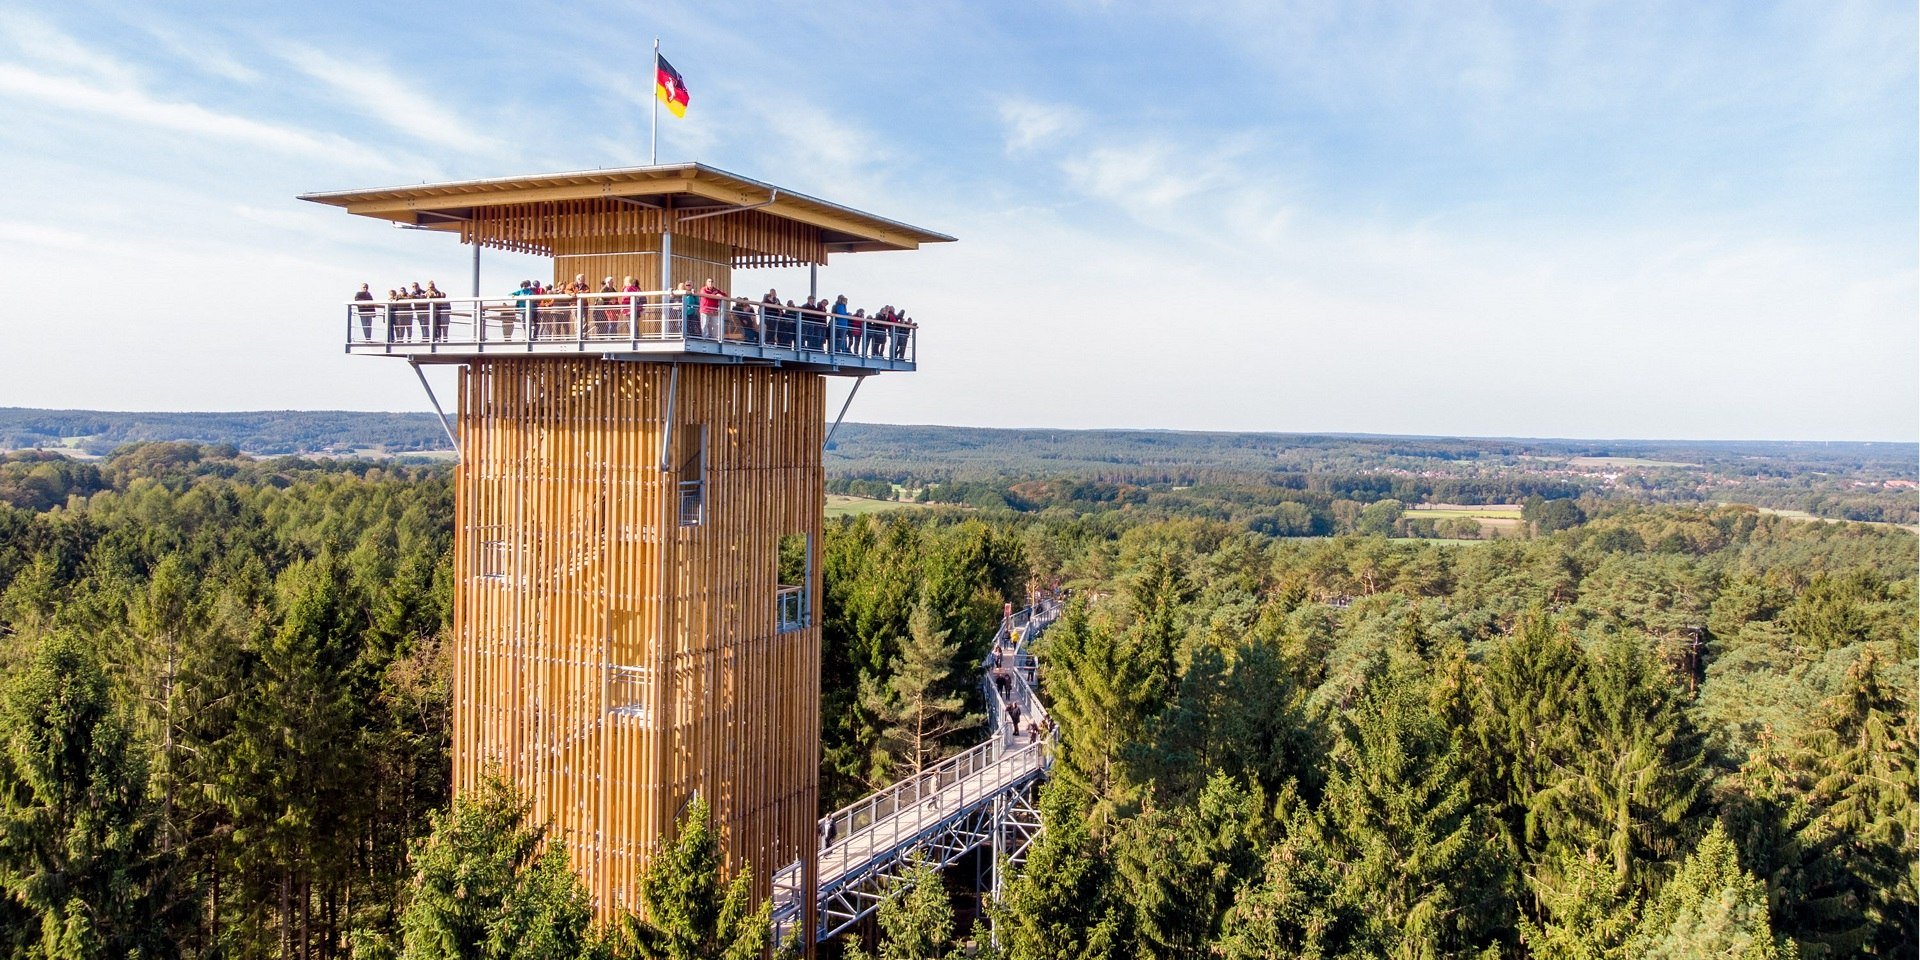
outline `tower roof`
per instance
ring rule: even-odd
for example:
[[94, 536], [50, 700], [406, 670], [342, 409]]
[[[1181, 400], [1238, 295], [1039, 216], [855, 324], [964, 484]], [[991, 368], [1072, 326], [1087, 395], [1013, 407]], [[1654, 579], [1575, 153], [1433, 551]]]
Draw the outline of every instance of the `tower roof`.
[[474, 223], [491, 208], [564, 208], [584, 200], [623, 205], [670, 214], [674, 222], [750, 209], [757, 215], [813, 228], [826, 253], [917, 249], [921, 243], [952, 242], [953, 237], [878, 216], [698, 163], [682, 163], [529, 175], [305, 194], [300, 199], [341, 207], [351, 213], [411, 225], [472, 235]]

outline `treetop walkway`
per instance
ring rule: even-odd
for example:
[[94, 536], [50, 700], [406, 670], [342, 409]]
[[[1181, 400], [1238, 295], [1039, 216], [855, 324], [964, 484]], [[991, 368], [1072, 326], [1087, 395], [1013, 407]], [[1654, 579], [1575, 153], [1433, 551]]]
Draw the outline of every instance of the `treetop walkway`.
[[[995, 859], [994, 892], [1000, 885], [999, 864], [1019, 864], [1040, 828], [1035, 792], [1051, 761], [1049, 737], [1034, 731], [1052, 731], [1050, 719], [1033, 686], [1038, 663], [1029, 646], [1060, 613], [1059, 601], [1048, 600], [1002, 619], [991, 652], [982, 665], [981, 683], [989, 714], [989, 734], [983, 743], [913, 774], [820, 820], [816, 898], [818, 939], [823, 941], [847, 931], [896, 892], [901, 876], [922, 863], [945, 868], [973, 851], [990, 848]], [[773, 934], [776, 946], [799, 933], [805, 896], [802, 864], [796, 861], [774, 874]], [[1008, 704], [1018, 706], [1021, 726], [1012, 722]], [[1006, 677], [1006, 694], [993, 679], [997, 671]]]

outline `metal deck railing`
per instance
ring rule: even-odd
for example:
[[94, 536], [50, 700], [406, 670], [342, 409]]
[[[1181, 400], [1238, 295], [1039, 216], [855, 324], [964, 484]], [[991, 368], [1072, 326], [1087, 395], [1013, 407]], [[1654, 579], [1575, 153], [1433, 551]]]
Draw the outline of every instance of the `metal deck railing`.
[[[998, 860], [1019, 863], [1041, 826], [1033, 792], [1050, 764], [1050, 739], [1032, 733], [1052, 729], [1043, 705], [1035, 693], [1030, 673], [1036, 662], [1028, 646], [1060, 613], [1058, 601], [1049, 601], [1003, 618], [982, 671], [983, 690], [993, 716], [986, 741], [887, 787], [819, 820], [818, 882], [813, 894], [818, 916], [816, 939], [824, 941], [851, 928], [897, 890], [897, 878], [920, 863], [944, 868], [976, 849], [992, 848]], [[797, 861], [774, 874], [773, 932], [776, 945], [799, 935], [805, 899], [803, 864]], [[1023, 704], [1020, 728], [1013, 727], [1004, 708], [1009, 701]], [[992, 677], [996, 670], [1009, 670], [1009, 694], [1003, 698]], [[1024, 730], [1031, 719], [1036, 731]]]
[[716, 316], [685, 308], [682, 294], [650, 292], [537, 295], [496, 298], [444, 298], [386, 301], [349, 301], [346, 305], [346, 353], [404, 356], [419, 362], [458, 362], [478, 356], [579, 355], [643, 357], [678, 354], [736, 362], [761, 361], [852, 372], [915, 370], [918, 326], [754, 302], [739, 304], [724, 300]]

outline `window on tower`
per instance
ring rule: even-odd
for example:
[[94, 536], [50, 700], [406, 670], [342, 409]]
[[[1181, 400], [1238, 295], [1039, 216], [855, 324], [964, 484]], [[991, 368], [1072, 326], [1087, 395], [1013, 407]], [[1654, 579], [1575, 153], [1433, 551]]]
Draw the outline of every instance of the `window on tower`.
[[778, 545], [775, 608], [777, 630], [781, 632], [803, 629], [810, 624], [811, 609], [808, 586], [811, 582], [811, 542], [808, 534], [796, 533], [783, 536]]
[[684, 525], [698, 525], [704, 522], [704, 513], [707, 433], [705, 425], [684, 425], [675, 435], [675, 470], [679, 524]]

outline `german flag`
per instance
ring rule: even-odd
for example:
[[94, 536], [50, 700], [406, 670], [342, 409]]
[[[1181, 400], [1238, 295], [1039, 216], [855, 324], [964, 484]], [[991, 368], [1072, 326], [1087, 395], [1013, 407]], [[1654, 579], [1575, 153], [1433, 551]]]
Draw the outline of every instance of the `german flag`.
[[689, 95], [683, 79], [665, 58], [656, 55], [656, 94], [659, 99], [674, 116], [684, 118], [689, 101]]

